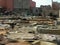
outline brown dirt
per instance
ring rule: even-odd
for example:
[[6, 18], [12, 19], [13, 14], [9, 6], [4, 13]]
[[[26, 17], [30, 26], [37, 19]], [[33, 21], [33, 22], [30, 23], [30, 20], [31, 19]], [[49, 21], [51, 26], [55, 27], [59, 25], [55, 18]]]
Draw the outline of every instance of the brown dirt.
[[8, 45], [30, 45], [28, 42], [24, 41], [19, 41], [21, 42], [11, 43], [5, 44]]

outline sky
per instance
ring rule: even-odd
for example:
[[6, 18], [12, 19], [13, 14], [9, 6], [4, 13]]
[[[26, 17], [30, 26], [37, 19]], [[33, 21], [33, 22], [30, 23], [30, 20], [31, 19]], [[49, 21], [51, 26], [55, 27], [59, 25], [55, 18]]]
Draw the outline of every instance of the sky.
[[[32, 0], [36, 2], [36, 7], [40, 7], [42, 5], [51, 5], [52, 4], [52, 0]], [[53, 0], [54, 2], [58, 1], [56, 2], [60, 2], [60, 0]]]

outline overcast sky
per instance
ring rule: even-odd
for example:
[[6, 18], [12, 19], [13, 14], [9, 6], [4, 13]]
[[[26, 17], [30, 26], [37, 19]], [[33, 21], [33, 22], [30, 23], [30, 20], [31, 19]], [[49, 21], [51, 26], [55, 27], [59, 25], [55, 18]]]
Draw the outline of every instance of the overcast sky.
[[[52, 4], [52, 0], [32, 0], [36, 2], [36, 6], [39, 7], [41, 6], [39, 5], [51, 5]], [[53, 1], [57, 2], [55, 1], [60, 2], [60, 0], [53, 0]]]

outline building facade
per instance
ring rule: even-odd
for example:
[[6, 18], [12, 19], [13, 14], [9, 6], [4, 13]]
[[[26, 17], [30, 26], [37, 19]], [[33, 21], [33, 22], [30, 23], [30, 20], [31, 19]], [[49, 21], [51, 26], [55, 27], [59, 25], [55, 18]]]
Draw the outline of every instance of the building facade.
[[23, 9], [29, 9], [30, 7], [30, 1], [28, 0], [14, 0], [14, 5], [13, 3], [14, 7], [14, 8]]
[[35, 2], [31, 0], [30, 1], [30, 8], [35, 8], [36, 6], [36, 2]]
[[52, 2], [52, 8], [55, 10], [59, 10], [60, 8], [60, 3], [56, 2]]
[[6, 1], [4, 0], [0, 0], [0, 7], [5, 7], [6, 5]]
[[29, 9], [36, 6], [36, 3], [34, 1], [30, 0], [0, 0], [0, 7], [8, 8], [7, 9], [7, 10], [20, 9]]
[[48, 16], [51, 10], [51, 6], [49, 5], [44, 5], [46, 6], [41, 5], [40, 7], [41, 11], [40, 11], [42, 14], [42, 16]]

